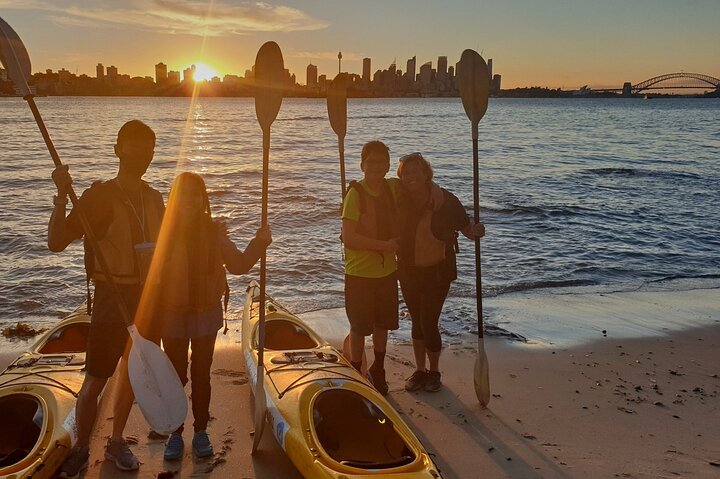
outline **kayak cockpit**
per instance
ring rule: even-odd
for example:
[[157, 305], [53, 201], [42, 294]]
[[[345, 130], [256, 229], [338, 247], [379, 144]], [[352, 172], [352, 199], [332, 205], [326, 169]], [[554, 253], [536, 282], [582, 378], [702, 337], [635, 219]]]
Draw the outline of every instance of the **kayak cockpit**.
[[0, 469], [6, 468], [21, 462], [32, 453], [41, 437], [46, 413], [43, 403], [36, 397], [30, 394], [16, 393], [0, 397], [0, 410], [13, 413], [3, 415], [3, 419], [0, 423]]
[[388, 469], [410, 464], [415, 460], [416, 455], [396, 430], [392, 421], [384, 414], [376, 404], [356, 392], [344, 389], [330, 389], [319, 393], [313, 404], [312, 414], [314, 427], [319, 443], [327, 454], [335, 461], [346, 466], [364, 469]]
[[43, 354], [72, 353], [77, 353], [86, 352], [89, 332], [89, 322], [73, 322], [62, 325], [53, 331], [36, 347], [36, 352]]
[[[264, 346], [266, 349], [280, 351], [287, 351], [319, 348], [320, 344], [306, 328], [294, 321], [280, 317], [266, 320], [265, 329], [265, 341]], [[257, 350], [257, 330], [253, 341], [253, 347]]]

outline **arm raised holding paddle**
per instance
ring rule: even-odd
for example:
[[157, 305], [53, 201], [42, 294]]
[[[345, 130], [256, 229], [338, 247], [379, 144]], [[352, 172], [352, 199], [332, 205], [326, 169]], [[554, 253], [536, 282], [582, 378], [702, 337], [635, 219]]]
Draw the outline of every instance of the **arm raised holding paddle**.
[[[115, 151], [120, 161], [117, 177], [104, 182], [97, 182], [84, 192], [69, 215], [65, 214], [66, 195], [70, 191], [72, 182], [67, 166], [59, 165], [53, 172], [53, 178], [58, 190], [48, 228], [48, 247], [55, 252], [63, 251], [72, 241], [85, 237], [85, 248], [90, 253], [86, 258], [86, 270], [95, 288], [87, 355], [87, 371], [77, 404], [77, 419], [78, 441], [72, 454], [61, 468], [61, 473], [70, 476], [83, 467], [92, 430], [97, 414], [97, 400], [109, 377], [113, 375], [120, 358], [124, 357], [119, 369], [120, 381], [115, 398], [112, 435], [107, 444], [105, 454], [120, 470], [134, 470], [140, 466], [122, 436], [134, 397], [128, 377], [128, 363], [130, 351], [127, 347], [129, 336], [122, 310], [123, 305], [133, 317], [141, 299], [145, 277], [142, 255], [147, 252], [137, 246], [153, 244], [158, 238], [164, 209], [162, 195], [141, 180], [152, 159], [155, 145], [155, 134], [148, 126], [137, 120], [128, 122], [119, 130]], [[156, 348], [160, 341], [158, 327], [148, 316], [134, 322], [132, 327], [141, 339], [132, 340]], [[161, 371], [157, 380], [161, 383], [150, 387], [160, 391], [168, 376], [172, 382], [174, 371]], [[93, 245], [86, 236], [80, 217], [81, 212], [85, 217], [95, 240]], [[145, 374], [147, 360], [136, 356], [136, 371]], [[107, 260], [103, 268], [98, 259], [98, 254]], [[120, 297], [119, 302], [112, 289], [113, 282]], [[187, 408], [183, 393], [180, 409]], [[152, 426], [161, 431], [162, 424]], [[141, 396], [145, 393], [141, 388], [137, 394]], [[158, 348], [157, 353], [164, 355]]]
[[[121, 161], [121, 168], [114, 186], [109, 182], [87, 192], [89, 198], [96, 194], [101, 197], [110, 192], [113, 215], [106, 231], [100, 231], [105, 241], [99, 241], [67, 177], [60, 181], [55, 209], [51, 223], [60, 222], [63, 226], [49, 225], [48, 245], [61, 251], [75, 237], [84, 236], [91, 253], [87, 257], [95, 279], [105, 285], [95, 292], [95, 305], [86, 360], [88, 370], [77, 401], [78, 442], [61, 468], [60, 477], [74, 477], [87, 466], [89, 437], [97, 412], [97, 399], [109, 375], [126, 347], [128, 335], [132, 342], [126, 361], [121, 362], [121, 381], [112, 436], [108, 442], [106, 457], [113, 460], [119, 468], [127, 470], [137, 469], [138, 462], [122, 439], [121, 434], [132, 404], [132, 394], [123, 378], [129, 377], [135, 397], [144, 415], [154, 430], [167, 433], [181, 424], [187, 413], [187, 402], [182, 385], [167, 357], [157, 345], [141, 336], [129, 311], [139, 304], [142, 290], [136, 255], [147, 257], [146, 241], [153, 224], [159, 228], [163, 197], [140, 181], [154, 154], [155, 133], [140, 121], [126, 123], [118, 135], [115, 153]], [[35, 102], [27, 81], [31, 72], [30, 58], [19, 35], [0, 17], [0, 59], [17, 90], [22, 93], [30, 108], [56, 168], [62, 164]], [[134, 227], [121, 228], [122, 216], [131, 207], [140, 225], [141, 236], [135, 234]], [[74, 206], [70, 221], [83, 233], [68, 233], [65, 214], [65, 192]], [[97, 328], [117, 328], [119, 323], [118, 331], [112, 333], [115, 348], [100, 347], [108, 332]], [[126, 198], [118, 201], [117, 190], [122, 188]], [[118, 250], [113, 240], [121, 240], [121, 254], [115, 254]], [[118, 285], [119, 277], [126, 288]]]

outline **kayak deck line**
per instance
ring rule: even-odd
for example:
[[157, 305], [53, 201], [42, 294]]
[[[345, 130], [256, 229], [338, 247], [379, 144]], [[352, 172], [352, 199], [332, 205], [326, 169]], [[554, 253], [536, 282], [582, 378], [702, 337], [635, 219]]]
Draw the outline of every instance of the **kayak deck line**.
[[[332, 381], [354, 381], [366, 385], [365, 381], [361, 381], [349, 374], [340, 372], [343, 369], [348, 369], [343, 365], [336, 365], [334, 366], [321, 366], [310, 370], [303, 368], [283, 368], [281, 367], [269, 370], [266, 367], [266, 373], [271, 381], [274, 374], [286, 372], [301, 372], [300, 376], [281, 391], [273, 380], [273, 384], [278, 394], [278, 398], [282, 398], [287, 393], [293, 389], [317, 381], [326, 381], [329, 387], [337, 387]], [[325, 376], [320, 379], [317, 378], [305, 379], [317, 372], [326, 372], [329, 371], [333, 372], [334, 376]]]
[[[62, 382], [53, 378], [44, 375], [43, 373], [65, 373], [66, 371], [42, 371], [38, 372], [35, 372], [23, 374], [19, 377], [11, 379], [1, 385], [4, 387], [7, 386], [35, 386], [39, 384], [38, 382], [15, 382], [34, 376], [50, 381], [47, 383], [41, 383], [47, 387], [53, 387], [58, 388], [73, 395], [76, 399], [78, 397], [80, 389], [79, 388], [75, 391]], [[22, 373], [14, 373], [18, 375]]]

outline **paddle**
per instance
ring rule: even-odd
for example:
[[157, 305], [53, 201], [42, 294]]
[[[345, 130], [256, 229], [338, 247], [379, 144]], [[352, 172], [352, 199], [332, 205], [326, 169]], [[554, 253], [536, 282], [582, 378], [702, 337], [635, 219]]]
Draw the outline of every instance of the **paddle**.
[[327, 90], [327, 103], [328, 115], [331, 126], [338, 138], [338, 146], [340, 162], [341, 190], [343, 200], [346, 194], [345, 162], [344, 159], [344, 140], [346, 135], [347, 125], [347, 73], [338, 73]]
[[[460, 94], [465, 112], [472, 124], [473, 156], [473, 192], [474, 222], [479, 223], [479, 172], [478, 149], [478, 124], [487, 110], [489, 89], [489, 79], [487, 65], [483, 58], [475, 51], [468, 49], [462, 53], [458, 74]], [[479, 237], [475, 239], [476, 291], [478, 318], [478, 343], [476, 359], [474, 370], [474, 384], [476, 395], [482, 406], [487, 406], [490, 399], [489, 372], [488, 361], [484, 346], [481, 275], [480, 246]]]
[[[275, 42], [265, 42], [258, 52], [255, 63], [255, 103], [256, 115], [263, 133], [263, 170], [261, 227], [267, 226], [270, 132], [270, 128], [279, 111], [283, 97], [284, 62], [280, 48]], [[253, 441], [252, 453], [256, 453], [264, 428], [264, 421], [267, 404], [264, 386], [264, 362], [265, 322], [266, 252], [262, 253], [260, 267], [259, 317], [258, 330], [258, 349], [257, 380], [255, 390], [255, 431]]]
[[[177, 429], [184, 421], [187, 415], [187, 400], [183, 387], [173, 366], [159, 346], [141, 336], [133, 322], [126, 305], [111, 275], [106, 274], [107, 280], [132, 340], [132, 346], [128, 359], [128, 372], [138, 405], [152, 429], [160, 433], [169, 433]], [[41, 133], [55, 165], [60, 167], [62, 164], [37, 107], [27, 81], [31, 74], [31, 65], [29, 56], [19, 36], [4, 20], [0, 17], [0, 60], [7, 70], [8, 75], [29, 105]], [[101, 270], [108, 271], [107, 263], [97, 244], [97, 240], [71, 186], [68, 194], [82, 226], [85, 236], [96, 256]]]

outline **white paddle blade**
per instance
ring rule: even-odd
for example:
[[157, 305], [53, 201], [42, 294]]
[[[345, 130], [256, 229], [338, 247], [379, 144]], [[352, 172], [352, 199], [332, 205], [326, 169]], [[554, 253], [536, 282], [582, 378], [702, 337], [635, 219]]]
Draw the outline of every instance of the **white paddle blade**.
[[480, 403], [483, 407], [487, 406], [490, 400], [489, 369], [488, 359], [484, 347], [484, 342], [483, 338], [479, 338], [475, 365], [474, 368], [474, 384], [476, 395]]
[[462, 54], [459, 66], [459, 72], [457, 72], [459, 84], [459, 90], [465, 112], [470, 121], [474, 124], [478, 123], [484, 115], [488, 106], [488, 100], [490, 79], [486, 62], [478, 53], [470, 49], [466, 49]]
[[168, 434], [174, 431], [185, 421], [188, 410], [188, 403], [183, 386], [171, 362], [159, 346], [141, 336], [134, 325], [130, 325], [128, 330], [132, 339], [132, 346], [128, 359], [128, 372], [133, 391], [137, 402], [146, 420], [153, 430], [162, 434]]
[[17, 33], [0, 16], [0, 61], [7, 71], [8, 76], [13, 82], [18, 92], [24, 96], [31, 93], [26, 80], [31, 76], [31, 65], [29, 56], [26, 49]]
[[255, 105], [258, 122], [263, 130], [268, 129], [275, 119], [281, 106], [285, 85], [285, 75], [284, 62], [281, 50], [277, 43], [271, 41], [262, 45], [256, 57], [255, 68]]

